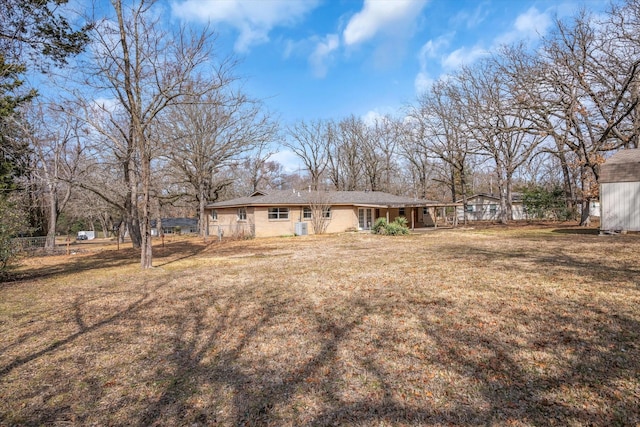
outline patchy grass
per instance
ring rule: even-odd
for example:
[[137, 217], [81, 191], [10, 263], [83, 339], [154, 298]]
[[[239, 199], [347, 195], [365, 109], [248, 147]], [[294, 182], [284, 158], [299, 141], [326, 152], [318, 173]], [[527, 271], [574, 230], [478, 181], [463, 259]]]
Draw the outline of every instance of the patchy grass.
[[431, 231], [420, 235], [389, 237], [358, 233], [203, 244], [200, 240], [178, 239], [155, 249], [154, 270], [141, 272], [134, 251], [107, 246], [74, 255], [25, 259], [14, 280], [0, 285], [0, 425], [268, 425], [272, 426], [535, 425], [637, 425], [640, 421], [640, 237], [631, 235], [602, 237], [572, 228], [491, 228]]

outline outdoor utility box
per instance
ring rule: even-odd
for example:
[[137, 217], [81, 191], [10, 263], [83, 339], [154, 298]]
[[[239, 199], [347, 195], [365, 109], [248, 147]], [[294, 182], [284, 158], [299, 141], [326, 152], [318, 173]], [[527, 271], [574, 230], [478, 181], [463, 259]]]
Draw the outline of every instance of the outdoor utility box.
[[296, 222], [295, 225], [295, 235], [299, 236], [302, 235], [308, 235], [308, 224], [305, 222]]

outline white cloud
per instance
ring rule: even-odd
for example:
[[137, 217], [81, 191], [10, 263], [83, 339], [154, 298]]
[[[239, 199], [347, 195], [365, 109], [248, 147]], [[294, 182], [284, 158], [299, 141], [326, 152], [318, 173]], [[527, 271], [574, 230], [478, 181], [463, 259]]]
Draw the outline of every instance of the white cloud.
[[414, 82], [414, 86], [416, 93], [420, 94], [426, 91], [432, 86], [435, 81], [426, 71], [420, 71], [416, 76]]
[[435, 80], [431, 75], [429, 71], [430, 65], [438, 60], [442, 55], [442, 51], [449, 46], [454, 33], [450, 33], [439, 37], [434, 40], [430, 40], [423, 45], [417, 56], [420, 68], [420, 70], [414, 81], [414, 86], [417, 93], [421, 93], [425, 91], [433, 84]]
[[479, 4], [473, 12], [469, 12], [468, 10], [462, 10], [451, 19], [452, 24], [455, 26], [462, 25], [468, 28], [475, 28], [484, 21], [489, 14], [487, 7], [487, 2], [482, 2], [484, 3]]
[[489, 54], [489, 51], [479, 46], [476, 46], [471, 48], [462, 47], [453, 51], [442, 60], [442, 65], [444, 69], [450, 71], [458, 69], [464, 65], [468, 65], [474, 62], [480, 58]]
[[269, 41], [269, 32], [275, 27], [292, 25], [298, 22], [318, 5], [318, 0], [293, 1], [289, 0], [263, 0], [259, 1], [243, 0], [208, 1], [194, 0], [174, 1], [171, 6], [174, 14], [183, 19], [203, 22], [226, 23], [236, 28], [240, 33], [235, 45], [236, 51], [243, 52], [248, 50], [252, 46]]
[[283, 169], [286, 173], [293, 173], [298, 171], [300, 167], [300, 158], [296, 154], [289, 150], [284, 150], [275, 153], [270, 156], [267, 160], [277, 162], [282, 165]]
[[450, 35], [446, 35], [438, 38], [434, 40], [430, 40], [422, 46], [420, 50], [419, 57], [420, 61], [422, 62], [426, 60], [426, 58], [433, 58], [437, 56], [443, 48], [448, 47], [450, 40]]
[[380, 32], [388, 32], [392, 34], [396, 33], [402, 29], [408, 28], [420, 14], [421, 10], [426, 5], [426, 0], [397, 0], [391, 1], [365, 0], [363, 9], [352, 17], [348, 23], [343, 33], [344, 42], [348, 46], [355, 45], [366, 41], [372, 38]]
[[93, 104], [94, 111], [102, 111], [110, 113], [114, 113], [120, 106], [118, 102], [115, 98], [109, 98], [99, 97], [94, 100], [94, 106]]
[[332, 53], [339, 48], [340, 44], [339, 36], [336, 34], [328, 34], [324, 39], [319, 41], [316, 45], [316, 47], [310, 56], [309, 61], [312, 67], [314, 75], [321, 78], [326, 76], [328, 64], [332, 57]]
[[518, 16], [515, 23], [515, 28], [522, 36], [526, 37], [544, 35], [552, 22], [550, 16], [546, 13], [541, 13], [535, 8], [530, 8], [526, 13]]
[[513, 25], [513, 29], [496, 38], [495, 45], [508, 44], [518, 41], [531, 41], [536, 40], [545, 35], [553, 22], [549, 12], [540, 12], [537, 8], [533, 7], [517, 17]]

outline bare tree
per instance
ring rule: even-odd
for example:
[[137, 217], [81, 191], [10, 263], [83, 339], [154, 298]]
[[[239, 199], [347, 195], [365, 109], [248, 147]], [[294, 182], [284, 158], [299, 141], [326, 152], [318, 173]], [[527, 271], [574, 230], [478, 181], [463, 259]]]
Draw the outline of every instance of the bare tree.
[[189, 184], [198, 206], [200, 236], [206, 235], [205, 207], [208, 200], [215, 200], [215, 194], [223, 187], [232, 183], [216, 176], [220, 169], [242, 160], [240, 156], [253, 152], [257, 149], [262, 149], [276, 137], [277, 125], [264, 110], [261, 103], [248, 97], [240, 91], [232, 87], [232, 79], [228, 72], [218, 73], [219, 77], [218, 87], [214, 91], [210, 91], [201, 96], [185, 96], [185, 102], [170, 108], [164, 127], [168, 132], [170, 145], [164, 154], [169, 160], [170, 166], [179, 171], [185, 182]]
[[34, 162], [30, 171], [33, 181], [42, 188], [42, 196], [47, 206], [46, 210], [48, 214], [46, 248], [50, 250], [54, 249], [58, 218], [60, 214], [65, 208], [70, 199], [80, 175], [80, 163], [83, 157], [83, 145], [80, 141], [82, 137], [83, 130], [79, 121], [75, 118], [64, 113], [63, 109], [52, 104], [31, 104], [25, 116], [29, 124], [23, 121], [23, 135], [28, 139], [33, 155]]
[[291, 140], [286, 141], [283, 145], [288, 148], [302, 160], [309, 175], [311, 189], [315, 191], [319, 190], [319, 185], [321, 177], [327, 167], [328, 161], [328, 149], [333, 139], [331, 128], [328, 122], [318, 120], [308, 122], [300, 121], [288, 128], [288, 134]]
[[[600, 164], [604, 161], [603, 152], [631, 145], [637, 140], [638, 130], [637, 124], [638, 88], [640, 57], [638, 46], [624, 37], [625, 31], [616, 26], [626, 19], [621, 15], [612, 14], [609, 22], [596, 22], [587, 12], [582, 12], [569, 22], [556, 21], [556, 31], [546, 39], [541, 53], [550, 70], [548, 74], [551, 78], [544, 82], [558, 93], [557, 106], [562, 115], [556, 125], [563, 126], [567, 134], [565, 144], [577, 158], [582, 190], [582, 213], [581, 224], [586, 225], [589, 219], [589, 201], [596, 196]], [[630, 1], [628, 8], [612, 10], [625, 14], [629, 11], [637, 10]], [[634, 14], [629, 12], [628, 17], [633, 18]], [[611, 37], [612, 33], [621, 37]]]
[[[361, 189], [365, 189], [366, 185], [362, 181], [365, 164], [364, 158], [365, 142], [368, 137], [368, 129], [362, 120], [352, 115], [341, 120], [332, 127], [334, 137], [331, 144], [329, 153], [330, 163], [330, 173], [333, 182], [336, 189], [342, 191], [351, 191]], [[377, 172], [377, 160], [373, 155], [369, 157], [368, 166], [374, 170], [369, 171], [372, 179], [375, 181]]]
[[316, 234], [324, 234], [326, 231], [331, 220], [331, 207], [329, 199], [328, 192], [324, 191], [312, 191], [309, 197], [309, 206], [311, 213], [311, 224], [315, 235]]
[[432, 177], [433, 166], [426, 148], [426, 129], [420, 120], [411, 119], [411, 113], [409, 113], [409, 119], [402, 123], [398, 136], [399, 140], [399, 153], [405, 160], [411, 175], [411, 182], [413, 186], [414, 196], [421, 198], [427, 198], [428, 189], [429, 183]]
[[[376, 118], [373, 124], [371, 125], [369, 143], [373, 150], [380, 159], [380, 172], [381, 180], [379, 190], [389, 192], [398, 192], [399, 188], [395, 188], [394, 178], [398, 172], [398, 166], [396, 160], [398, 153], [397, 153], [402, 131], [402, 122], [390, 116], [385, 116], [380, 118]], [[378, 190], [378, 188], [371, 188], [371, 190]]]
[[565, 108], [561, 105], [562, 90], [558, 90], [558, 83], [565, 82], [561, 72], [541, 58], [526, 51], [523, 45], [504, 46], [501, 52], [502, 61], [498, 65], [498, 71], [506, 78], [516, 111], [523, 115], [529, 122], [530, 132], [546, 138], [541, 143], [534, 155], [539, 158], [549, 154], [557, 158], [557, 166], [561, 174], [561, 180], [564, 191], [565, 205], [568, 212], [574, 212], [576, 198], [574, 176], [571, 166], [571, 152], [568, 148], [567, 141], [570, 135], [566, 122]]
[[[429, 91], [419, 95], [417, 106], [411, 108], [409, 114], [415, 127], [413, 134], [416, 139], [416, 145], [429, 158], [437, 160], [442, 167], [439, 180], [449, 187], [451, 200], [455, 202], [461, 196], [465, 207], [468, 188], [468, 177], [471, 158], [477, 150], [469, 130], [467, 119], [464, 115], [467, 100], [463, 100], [463, 94], [457, 80], [440, 80], [434, 84]], [[463, 221], [466, 223], [466, 208]]]
[[513, 99], [507, 80], [497, 64], [501, 59], [496, 57], [481, 62], [477, 68], [464, 68], [458, 77], [466, 117], [471, 131], [482, 153], [492, 159], [496, 176], [501, 205], [500, 216], [501, 222], [505, 223], [512, 219], [512, 199], [514, 174], [531, 156], [545, 136], [535, 132], [527, 116]]
[[[98, 24], [94, 36], [92, 50], [93, 55], [84, 65], [87, 77], [84, 83], [98, 91], [96, 95], [110, 98], [114, 106], [102, 109], [107, 122], [99, 123], [88, 116], [86, 120], [114, 146], [121, 146], [120, 153], [124, 179], [128, 186], [128, 193], [126, 203], [127, 219], [134, 246], [138, 243], [141, 249], [141, 268], [152, 267], [152, 252], [150, 224], [152, 160], [156, 154], [158, 142], [152, 138], [154, 127], [167, 107], [182, 103], [186, 95], [199, 95], [193, 93], [194, 86], [189, 84], [195, 78], [197, 73], [211, 67], [213, 35], [206, 29], [199, 33], [191, 33], [185, 27], [169, 32], [160, 20], [162, 15], [154, 12], [154, 0], [141, 0], [125, 3], [120, 0], [112, 0], [114, 20], [104, 20]], [[78, 97], [89, 111], [93, 100], [86, 100], [85, 91], [79, 91]], [[212, 90], [218, 82], [214, 78]]]

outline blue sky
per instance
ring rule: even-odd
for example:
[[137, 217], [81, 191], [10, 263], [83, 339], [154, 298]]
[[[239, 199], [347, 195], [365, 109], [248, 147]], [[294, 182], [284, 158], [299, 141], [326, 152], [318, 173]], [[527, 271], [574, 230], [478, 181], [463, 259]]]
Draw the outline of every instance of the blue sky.
[[570, 16], [583, 6], [593, 10], [602, 10], [607, 4], [603, 1], [491, 0], [487, 1], [451, 0], [174, 0], [169, 2], [172, 17], [196, 25], [210, 22], [218, 33], [222, 52], [233, 52], [243, 60], [237, 72], [246, 78], [246, 90], [253, 96], [265, 99], [267, 106], [280, 116], [285, 125], [297, 120], [341, 118], [351, 114], [363, 117], [387, 113], [396, 114], [402, 106], [415, 100], [417, 93], [438, 77], [456, 70], [462, 63], [471, 63], [503, 43], [525, 40], [532, 44], [549, 31], [555, 16], [564, 17]]
[[[402, 107], [414, 101], [418, 93], [439, 77], [455, 71], [463, 64], [470, 64], [503, 44], [524, 40], [534, 47], [539, 39], [550, 31], [555, 17], [567, 18], [583, 7], [598, 13], [607, 6], [607, 2], [600, 0], [348, 0], [168, 0], [172, 18], [196, 25], [211, 23], [218, 33], [221, 51], [235, 54], [243, 60], [237, 72], [247, 79], [245, 88], [251, 95], [265, 100], [265, 105], [279, 117], [284, 127], [298, 120], [339, 119], [352, 114], [366, 119], [385, 114], [399, 115]], [[283, 151], [273, 157], [291, 171], [298, 162], [291, 152]]]

